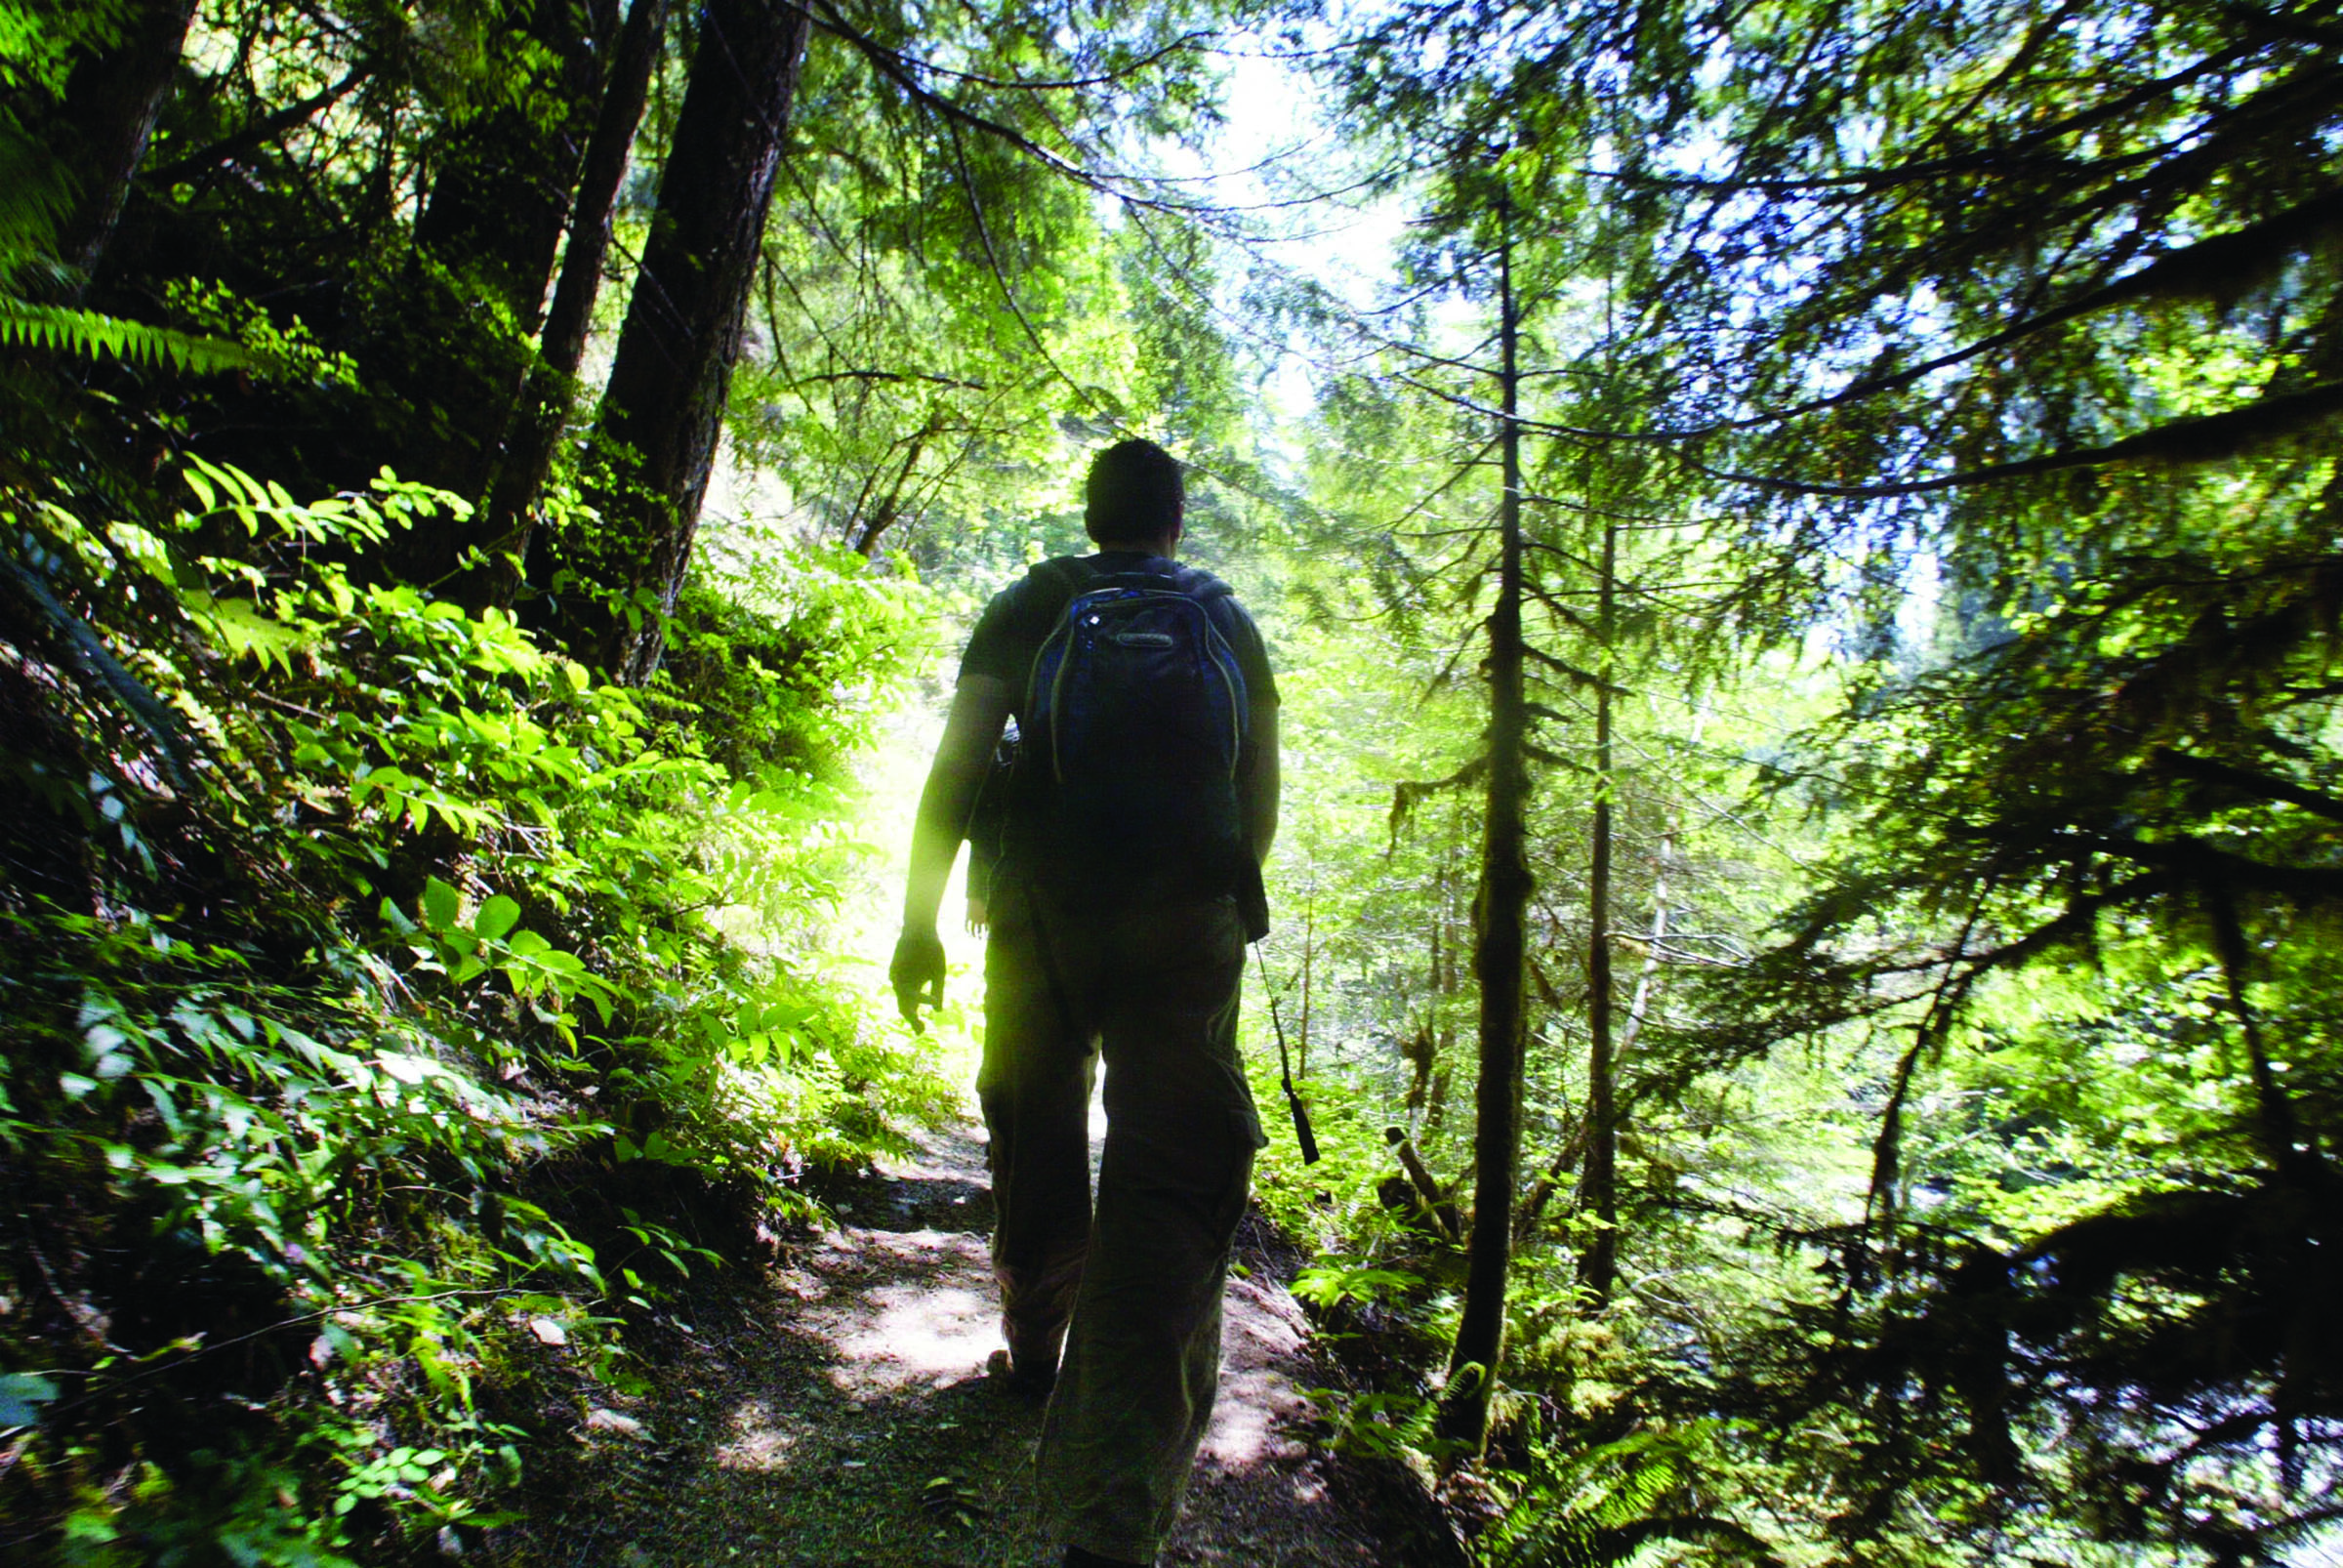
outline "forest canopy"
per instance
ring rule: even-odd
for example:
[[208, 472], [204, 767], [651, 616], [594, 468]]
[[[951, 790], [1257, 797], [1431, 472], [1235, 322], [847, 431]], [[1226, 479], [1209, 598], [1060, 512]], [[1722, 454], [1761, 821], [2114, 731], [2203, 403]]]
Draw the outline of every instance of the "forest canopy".
[[1288, 810], [1248, 1031], [1267, 1106], [1286, 1047], [1326, 1158], [1265, 1150], [1255, 1202], [1314, 1259], [1294, 1286], [1359, 1382], [1323, 1393], [1328, 1447], [1414, 1462], [1487, 1563], [2315, 1563], [2343, 1543], [2343, 13], [2332, 0], [1980, 0], [923, 7], [829, 0], [0, 0], [0, 1547], [30, 1561], [283, 1564], [528, 1557], [528, 1510], [561, 1481], [553, 1406], [640, 1376], [645, 1329], [685, 1291], [825, 1222], [820, 1184], [962, 1113], [965, 1029], [907, 1034], [864, 952], [910, 807], [872, 789], [989, 591], [1082, 541], [1076, 476], [1088, 451], [1146, 434], [1190, 466], [1189, 554], [1238, 586], [1267, 631], [1284, 699]]

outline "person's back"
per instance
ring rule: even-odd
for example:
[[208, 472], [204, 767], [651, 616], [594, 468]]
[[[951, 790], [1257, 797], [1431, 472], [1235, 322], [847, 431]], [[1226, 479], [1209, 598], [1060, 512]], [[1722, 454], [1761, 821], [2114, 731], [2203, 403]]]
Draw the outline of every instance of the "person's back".
[[1252, 760], [1253, 689], [1268, 679], [1258, 635], [1226, 586], [1211, 575], [1155, 554], [1103, 550], [1094, 556], [1045, 560], [1002, 597], [995, 653], [983, 629], [971, 640], [970, 656], [1010, 678], [1013, 723], [1035, 743], [1021, 748], [1005, 805], [1000, 852], [1027, 873], [1089, 902], [1144, 903], [1230, 893], [1257, 902], [1258, 863], [1247, 842], [1244, 791]]
[[[1009, 714], [1019, 722], [1019, 759], [989, 899], [985, 1053], [977, 1087], [988, 1126], [999, 1223], [993, 1243], [1011, 1382], [1036, 1393], [1053, 1386], [1038, 1465], [1045, 1508], [1067, 1543], [1067, 1562], [1148, 1563], [1174, 1517], [1217, 1382], [1221, 1286], [1260, 1131], [1234, 1040], [1244, 943], [1264, 918], [1257, 870], [1276, 824], [1276, 691], [1257, 631], [1224, 587], [1171, 560], [1183, 526], [1178, 468], [1159, 446], [1130, 440], [1101, 453], [1089, 473], [1089, 524], [1099, 554], [1045, 563], [993, 598], [970, 639], [947, 729], [923, 801], [892, 979], [908, 1017], [941, 993], [942, 962], [933, 916], [985, 760]], [[1089, 1204], [1087, 1127], [1090, 1081], [1103, 1047], [1108, 1134], [1094, 1217]]]

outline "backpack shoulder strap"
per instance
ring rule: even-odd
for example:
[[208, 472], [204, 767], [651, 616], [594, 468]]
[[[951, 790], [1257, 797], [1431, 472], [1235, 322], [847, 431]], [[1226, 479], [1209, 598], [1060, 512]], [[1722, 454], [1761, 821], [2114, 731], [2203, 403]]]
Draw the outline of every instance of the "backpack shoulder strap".
[[1073, 601], [1095, 585], [1099, 577], [1081, 557], [1052, 557], [1030, 566], [1025, 582], [1043, 596], [1042, 602], [1048, 606], [1046, 615], [1036, 614], [1037, 629], [1045, 628], [1034, 653], [1023, 691], [1024, 707], [1018, 711], [1020, 720], [1031, 717], [1044, 660], [1051, 647], [1062, 640], [1067, 612]]
[[1172, 576], [1172, 582], [1179, 591], [1202, 603], [1209, 603], [1217, 598], [1233, 598], [1233, 589], [1208, 571], [1196, 567], [1180, 566]]
[[1036, 563], [1029, 568], [1025, 582], [1030, 593], [1037, 595], [1040, 602], [1026, 612], [1035, 615], [1037, 626], [1054, 626], [1074, 599], [1097, 585], [1098, 577], [1080, 557], [1055, 557]]
[[1062, 590], [1067, 598], [1080, 594], [1092, 580], [1093, 575], [1085, 564], [1083, 557], [1067, 556], [1047, 558], [1029, 568], [1028, 579], [1038, 583], [1047, 583], [1056, 590]]

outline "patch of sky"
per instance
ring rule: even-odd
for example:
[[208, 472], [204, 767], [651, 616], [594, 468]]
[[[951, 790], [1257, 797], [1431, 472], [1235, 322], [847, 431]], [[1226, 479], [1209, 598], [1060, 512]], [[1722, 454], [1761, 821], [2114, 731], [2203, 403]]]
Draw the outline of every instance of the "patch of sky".
[[1945, 585], [1942, 558], [1931, 549], [1913, 549], [1905, 559], [1901, 575], [1902, 594], [1894, 616], [1897, 646], [1916, 668], [1928, 664], [1928, 651], [1939, 646], [1938, 630], [1942, 613]]
[[1850, 115], [1835, 125], [1833, 139], [1838, 159], [1845, 164], [1858, 166], [1873, 162], [1878, 158], [1887, 135], [1886, 123], [1878, 115]]
[[1226, 34], [1212, 45], [1223, 68], [1218, 116], [1200, 118], [1192, 136], [1154, 139], [1132, 149], [1150, 168], [1143, 190], [1104, 197], [1100, 220], [1115, 227], [1158, 221], [1166, 208], [1182, 214], [1213, 235], [1217, 254], [1198, 290], [1221, 330], [1252, 353], [1259, 394], [1281, 426], [1307, 415], [1320, 378], [1337, 367], [1324, 337], [1295, 328], [1296, 320], [1370, 311], [1384, 300], [1410, 214], [1388, 181], [1371, 181], [1340, 122], [1340, 105], [1313, 69], [1351, 36], [1340, 18], [1267, 32]]
[[1711, 44], [1694, 74], [1694, 86], [1703, 95], [1715, 93], [1724, 87], [1730, 76], [1735, 59], [1734, 53], [1719, 39]]

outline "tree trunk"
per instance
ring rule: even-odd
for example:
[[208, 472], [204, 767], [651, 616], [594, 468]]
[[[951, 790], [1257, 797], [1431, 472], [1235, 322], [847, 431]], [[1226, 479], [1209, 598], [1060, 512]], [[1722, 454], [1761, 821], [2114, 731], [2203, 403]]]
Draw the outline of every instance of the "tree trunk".
[[521, 585], [539, 499], [549, 476], [561, 433], [575, 405], [576, 382], [608, 252], [615, 207], [664, 39], [670, 0], [635, 0], [625, 21], [587, 152], [570, 221], [567, 244], [540, 341], [540, 357], [522, 392], [487, 506], [498, 557], [488, 576], [486, 600], [509, 608]]
[[[429, 144], [432, 186], [414, 227], [415, 261], [399, 337], [377, 348], [377, 371], [387, 389], [416, 408], [435, 411], [385, 456], [400, 474], [476, 501], [487, 491], [507, 428], [533, 359], [530, 352], [589, 132], [599, 101], [608, 42], [617, 30], [616, 0], [507, 0], [505, 21], [490, 34], [489, 64], [505, 83], [489, 103], [452, 113]], [[446, 514], [402, 535], [392, 548], [398, 575], [476, 600], [485, 598], [476, 581], [495, 572], [466, 569], [474, 551], [493, 553], [501, 541], [492, 516], [482, 510], [461, 517]], [[539, 105], [558, 105], [549, 118]]]
[[1441, 1434], [1477, 1452], [1486, 1442], [1490, 1406], [1503, 1346], [1514, 1193], [1519, 1156], [1525, 997], [1525, 917], [1533, 884], [1526, 864], [1527, 723], [1522, 619], [1522, 557], [1516, 353], [1517, 316], [1511, 284], [1509, 232], [1500, 250], [1503, 488], [1497, 601], [1489, 623], [1491, 705], [1487, 789], [1474, 968], [1480, 990], [1479, 1057], [1475, 1147], [1475, 1218], [1468, 1246], [1464, 1299], [1438, 1422]]
[[853, 542], [853, 548], [865, 558], [875, 558], [881, 539], [900, 517], [902, 501], [926, 444], [936, 433], [936, 420], [932, 416], [927, 425], [911, 437], [903, 460], [885, 496], [872, 512]]
[[[1672, 806], [1654, 865], [1652, 917], [1644, 944], [1644, 955], [1624, 1023], [1618, 1033], [1614, 1059], [1631, 1054], [1654, 1002], [1662, 965], [1662, 947], [1667, 935], [1671, 917], [1670, 869], [1674, 862], [1680, 823]], [[1533, 1233], [1560, 1183], [1563, 1173], [1583, 1160], [1589, 1125], [1583, 1122], [1579, 1131], [1564, 1144], [1525, 1196], [1515, 1226], [1516, 1246], [1523, 1244]], [[1696, 711], [1690, 745], [1699, 746], [1705, 715]]]
[[1596, 782], [1590, 861], [1587, 967], [1589, 1046], [1585, 1159], [1579, 1205], [1596, 1220], [1596, 1231], [1578, 1260], [1577, 1278], [1598, 1306], [1609, 1300], [1617, 1276], [1617, 1163], [1618, 1130], [1615, 1090], [1611, 901], [1615, 780], [1613, 770], [1613, 639], [1615, 635], [1617, 524], [1605, 524], [1598, 584], [1596, 724]]
[[[640, 683], [655, 670], [663, 640], [661, 621], [673, 608], [686, 567], [716, 447], [809, 25], [808, 14], [780, 0], [710, 0], [701, 15], [700, 38], [660, 187], [651, 230], [604, 394], [600, 424], [612, 467], [600, 487], [601, 537], [567, 562], [577, 593], [563, 594], [570, 644], [583, 657], [624, 681]], [[615, 589], [618, 605], [585, 601]]]
[[[601, 94], [605, 46], [616, 28], [615, 0], [518, 0], [519, 22], [499, 28], [500, 48], [491, 48], [491, 67], [510, 74], [512, 94], [454, 120], [432, 144], [433, 181], [415, 231], [416, 242], [458, 275], [460, 285], [483, 287], [514, 319], [534, 330], [571, 202], [585, 142]], [[546, 125], [524, 100], [553, 97], [564, 106], [560, 119]]]
[[114, 229], [174, 79], [195, 5], [194, 0], [148, 0], [134, 13], [117, 43], [81, 61], [70, 76], [62, 107], [64, 134], [61, 147], [79, 188], [57, 235], [57, 256], [76, 276], [64, 293], [68, 303], [78, 301]]

